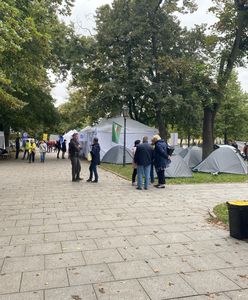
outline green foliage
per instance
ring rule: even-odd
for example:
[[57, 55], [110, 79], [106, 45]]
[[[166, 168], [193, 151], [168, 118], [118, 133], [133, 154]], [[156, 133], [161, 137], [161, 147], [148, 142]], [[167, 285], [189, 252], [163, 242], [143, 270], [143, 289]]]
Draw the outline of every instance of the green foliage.
[[[193, 177], [191, 178], [175, 178], [167, 179], [167, 184], [195, 184], [216, 183], [227, 183], [244, 182], [248, 182], [248, 175], [221, 174], [217, 175], [219, 176], [215, 176], [211, 174], [201, 173], [193, 173]], [[122, 176], [128, 180], [132, 181], [131, 180], [133, 170], [132, 165], [127, 165], [124, 167], [121, 165], [119, 165], [103, 163], [102, 165], [104, 169], [109, 170]]]
[[229, 221], [228, 208], [226, 203], [223, 203], [218, 205], [213, 208], [213, 212], [214, 212], [218, 220], [224, 223], [224, 224], [228, 224]]

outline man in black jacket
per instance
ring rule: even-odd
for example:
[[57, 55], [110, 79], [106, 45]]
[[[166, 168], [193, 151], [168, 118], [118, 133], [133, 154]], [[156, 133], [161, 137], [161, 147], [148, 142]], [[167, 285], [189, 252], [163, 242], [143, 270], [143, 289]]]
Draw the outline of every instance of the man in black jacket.
[[135, 153], [134, 160], [134, 161], [137, 165], [137, 169], [138, 185], [137, 190], [142, 190], [143, 175], [145, 176], [144, 189], [148, 189], [149, 182], [150, 178], [150, 172], [153, 154], [153, 151], [151, 146], [149, 145], [147, 136], [143, 137], [143, 143], [138, 145]]
[[71, 161], [72, 167], [72, 181], [75, 182], [82, 180], [82, 178], [80, 178], [81, 165], [79, 159], [80, 146], [78, 142], [78, 135], [79, 134], [75, 133], [72, 135], [72, 139], [70, 140], [69, 147], [69, 157]]

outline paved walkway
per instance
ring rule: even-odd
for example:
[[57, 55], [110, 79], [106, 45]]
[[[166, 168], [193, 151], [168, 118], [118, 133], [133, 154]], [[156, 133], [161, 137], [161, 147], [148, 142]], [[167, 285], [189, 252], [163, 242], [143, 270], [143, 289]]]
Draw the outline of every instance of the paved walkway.
[[[140, 300], [181, 299], [196, 300], [216, 299], [220, 300], [235, 299], [248, 300], [248, 244], [231, 238], [227, 231], [207, 223], [207, 210], [218, 203], [233, 199], [248, 199], [248, 184], [167, 186], [165, 190], [157, 190], [153, 188], [147, 191], [137, 191], [127, 182], [109, 173], [100, 170], [100, 183], [96, 185], [84, 182], [76, 183], [70, 182], [70, 161], [48, 157], [47, 163], [29, 164], [25, 161], [0, 161], [0, 264], [1, 268], [0, 281], [0, 300]], [[83, 177], [87, 178], [87, 164], [82, 165]]]

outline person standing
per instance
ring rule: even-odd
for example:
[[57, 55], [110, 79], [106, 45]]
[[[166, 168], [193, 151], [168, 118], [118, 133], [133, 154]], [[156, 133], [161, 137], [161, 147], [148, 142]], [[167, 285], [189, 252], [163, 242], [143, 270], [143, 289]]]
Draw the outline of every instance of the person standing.
[[45, 157], [47, 150], [47, 145], [45, 141], [41, 141], [39, 147], [40, 155], [40, 159], [41, 163], [44, 163], [45, 161]]
[[66, 148], [66, 140], [63, 140], [62, 144], [61, 145], [62, 155], [62, 159], [65, 159], [65, 154], [67, 149]]
[[149, 145], [147, 136], [146, 136], [144, 137], [143, 138], [143, 143], [138, 145], [134, 156], [134, 161], [137, 165], [138, 186], [137, 187], [138, 190], [142, 190], [143, 179], [143, 175], [145, 176], [144, 187], [145, 190], [147, 190], [149, 185], [150, 176], [150, 172], [153, 155], [153, 151], [151, 145]]
[[20, 150], [20, 138], [21, 137], [17, 136], [15, 142], [16, 154], [15, 159], [18, 159]]
[[36, 145], [35, 143], [32, 139], [29, 145], [29, 163], [31, 163], [31, 160], [34, 164], [35, 160]]
[[248, 160], [248, 147], [247, 143], [248, 142], [244, 143], [243, 154], [244, 152], [244, 160]]
[[165, 169], [170, 163], [170, 158], [167, 151], [167, 147], [168, 147], [167, 143], [163, 140], [161, 138], [159, 135], [155, 135], [152, 140], [152, 141], [155, 146], [154, 151], [154, 164], [158, 178], [158, 184], [154, 186], [157, 188], [165, 188]]
[[136, 140], [132, 149], [131, 150], [133, 158], [132, 167], [133, 167], [132, 180], [132, 185], [135, 186], [135, 184], [137, 173], [137, 166], [135, 162], [134, 164], [134, 158], [137, 147], [140, 143], [141, 142], [140, 140]]
[[72, 136], [72, 139], [70, 140], [69, 147], [69, 159], [71, 160], [72, 170], [72, 182], [76, 182], [82, 180], [82, 178], [80, 178], [81, 166], [79, 159], [80, 146], [78, 140], [78, 133], [74, 133]]
[[60, 140], [57, 140], [56, 143], [57, 155], [57, 159], [61, 158], [59, 156], [61, 149], [61, 145]]
[[[99, 178], [97, 170], [97, 167], [100, 163], [100, 146], [98, 142], [98, 138], [94, 138], [92, 148], [90, 152], [92, 158], [91, 161], [89, 169], [90, 173], [89, 179], [86, 181], [89, 182], [97, 183]], [[94, 175], [94, 180], [92, 180], [93, 178], [93, 173]]]
[[24, 152], [22, 160], [24, 160], [27, 154], [27, 159], [29, 159], [29, 148], [30, 144], [29, 140], [25, 140], [24, 143]]

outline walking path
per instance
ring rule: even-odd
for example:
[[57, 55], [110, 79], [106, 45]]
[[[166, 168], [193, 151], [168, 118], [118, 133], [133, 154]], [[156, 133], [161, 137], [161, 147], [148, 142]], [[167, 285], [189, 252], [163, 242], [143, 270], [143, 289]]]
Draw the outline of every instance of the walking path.
[[[19, 160], [0, 161], [0, 265], [1, 269], [0, 280], [0, 300], [149, 300], [171, 299], [198, 300], [214, 299], [223, 300], [231, 299], [248, 300], [248, 243], [230, 238], [228, 232], [207, 222], [208, 210], [218, 203], [230, 200], [248, 198], [248, 184], [192, 185], [171, 185], [162, 190], [151, 188], [147, 191], [137, 191], [126, 181], [100, 169], [100, 182], [96, 184], [83, 182], [77, 183], [71, 182], [70, 162], [66, 160], [57, 160], [50, 154], [44, 165], [38, 162], [32, 164]], [[87, 163], [82, 165], [83, 177], [87, 180], [88, 168]]]

